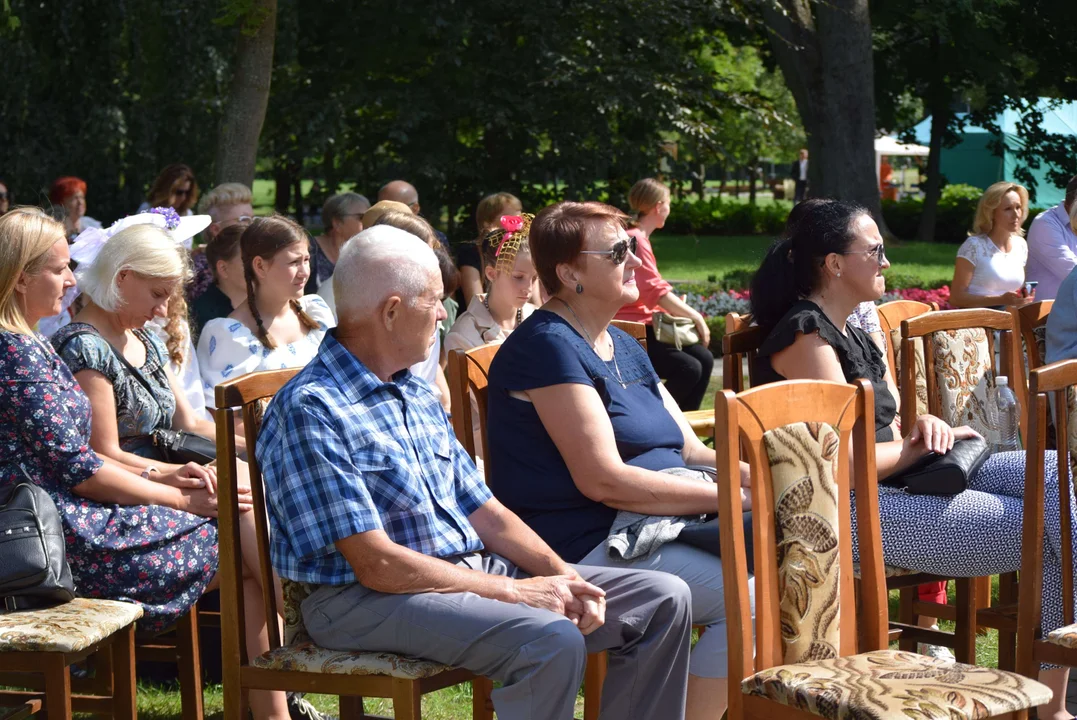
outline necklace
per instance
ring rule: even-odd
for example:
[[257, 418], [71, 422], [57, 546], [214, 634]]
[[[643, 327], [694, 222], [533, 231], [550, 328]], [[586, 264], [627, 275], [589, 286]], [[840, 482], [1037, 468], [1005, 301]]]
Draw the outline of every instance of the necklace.
[[[597, 350], [594, 350], [595, 344], [588, 332], [570, 304], [566, 301], [559, 297], [553, 296], [566, 306], [576, 321], [597, 356]], [[620, 371], [616, 356], [616, 349], [610, 335], [610, 343], [613, 350], [612, 357], [617, 378], [619, 383], [623, 389], [627, 388]]]
[[[522, 308], [518, 308], [516, 312], [514, 329], [519, 326], [522, 321]], [[487, 311], [490, 312], [489, 297], [489, 292], [483, 298], [483, 304]], [[492, 318], [492, 312], [491, 315]]]

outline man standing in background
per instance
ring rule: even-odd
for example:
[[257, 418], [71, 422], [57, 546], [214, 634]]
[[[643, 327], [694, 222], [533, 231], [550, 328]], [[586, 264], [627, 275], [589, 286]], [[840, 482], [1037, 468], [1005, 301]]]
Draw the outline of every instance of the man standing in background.
[[802, 147], [799, 152], [799, 159], [793, 162], [791, 166], [790, 175], [795, 183], [794, 203], [798, 203], [804, 200], [807, 196], [808, 176], [808, 150]]

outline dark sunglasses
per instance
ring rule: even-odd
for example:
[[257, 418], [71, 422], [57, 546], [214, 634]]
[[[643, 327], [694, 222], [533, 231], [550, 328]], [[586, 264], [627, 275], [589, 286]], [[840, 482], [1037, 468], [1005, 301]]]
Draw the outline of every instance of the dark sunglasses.
[[629, 252], [635, 255], [637, 248], [637, 240], [634, 236], [626, 240], [622, 239], [615, 243], [609, 250], [599, 251], [581, 251], [581, 254], [603, 255], [608, 256], [615, 265], [619, 265], [625, 262]]
[[5, 200], [9, 199], [9, 193], [7, 192], [0, 192], [0, 200]]
[[856, 251], [849, 251], [842, 253], [843, 255], [854, 254], [864, 254], [869, 256], [873, 256], [877, 263], [880, 267], [886, 260], [885, 248], [883, 244], [880, 244], [868, 250]]

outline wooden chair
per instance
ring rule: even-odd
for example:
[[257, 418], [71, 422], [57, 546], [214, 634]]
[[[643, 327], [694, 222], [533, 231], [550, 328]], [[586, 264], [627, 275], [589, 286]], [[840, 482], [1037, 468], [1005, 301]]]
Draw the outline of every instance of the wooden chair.
[[[1046, 364], [1046, 324], [1055, 300], [1046, 300], [1029, 304], [1019, 308], [1013, 307], [1007, 308], [1014, 320], [1014, 327], [1020, 339], [1020, 346], [1015, 340], [1012, 367], [1010, 373], [1010, 385], [1017, 396], [1022, 407], [1027, 407], [1027, 400], [1029, 393], [1029, 372]], [[1023, 346], [1023, 352], [1016, 351]]]
[[765, 338], [760, 330], [752, 328], [753, 317], [749, 314], [742, 316], [736, 313], [726, 314], [725, 332], [722, 343], [723, 359], [723, 388], [738, 392], [744, 391], [744, 362], [747, 361], [747, 370], [750, 385], [754, 385], [754, 363], [755, 353]]
[[[24, 717], [43, 708], [50, 718], [57, 720], [71, 719], [73, 712], [109, 715], [120, 720], [132, 720], [137, 717], [134, 654], [135, 623], [143, 614], [141, 607], [132, 603], [84, 598], [77, 599], [49, 608], [0, 614], [0, 671], [4, 683], [25, 688], [29, 691], [0, 690], [0, 707], [14, 705], [13, 717]], [[78, 694], [74, 694], [70, 666], [87, 661], [93, 665], [94, 677], [88, 681], [75, 683]]]
[[220, 627], [220, 613], [201, 611], [197, 602], [189, 612], [180, 618], [174, 628], [156, 636], [136, 637], [136, 660], [177, 665], [181, 697], [181, 720], [203, 720], [203, 684], [199, 628], [200, 622], [206, 621]]
[[[907, 300], [898, 300], [880, 305], [877, 309], [882, 330], [887, 341], [887, 360], [893, 378], [900, 392], [902, 387], [902, 378], [901, 363], [903, 359], [901, 351], [901, 321], [939, 310], [937, 303], [924, 303]], [[927, 412], [926, 374], [924, 368], [923, 341], [914, 341], [914, 359], [917, 364], [914, 368], [914, 376], [916, 380], [917, 416]]]
[[[933, 312], [901, 320], [902, 358], [912, 357], [922, 347], [924, 359], [927, 411], [953, 426], [970, 425], [990, 440], [993, 433], [986, 415], [988, 393], [996, 375], [1005, 374], [1012, 365], [1014, 320], [1008, 312], [985, 309], [966, 309]], [[1000, 602], [996, 608], [990, 608], [990, 578], [954, 578], [957, 591], [957, 607], [918, 600], [911, 589], [903, 590], [899, 615], [903, 624], [902, 647], [909, 648], [917, 641], [953, 647], [959, 661], [975, 662], [975, 626], [999, 629], [999, 665], [1005, 669], [1014, 669], [1017, 602], [1017, 573], [1000, 575]], [[916, 390], [915, 363], [902, 360], [901, 364], [902, 428], [911, 428], [919, 411]], [[916, 627], [912, 622], [920, 614], [957, 622], [954, 635]], [[995, 367], [995, 331], [1000, 335], [1001, 361]]]
[[[471, 397], [475, 396], [479, 417], [479, 425], [482, 447], [487, 447], [487, 418], [489, 369], [499, 345], [493, 344], [466, 350], [451, 350], [448, 355], [448, 378], [454, 431], [465, 450], [475, 459], [475, 444]], [[597, 720], [601, 707], [601, 695], [607, 668], [607, 656], [605, 652], [588, 654], [584, 683], [584, 720]], [[490, 478], [490, 464], [484, 461], [483, 467], [487, 483]], [[641, 323], [625, 323], [642, 327]]]
[[[1052, 695], [1047, 687], [1012, 673], [987, 668], [961, 667], [925, 656], [887, 649], [886, 598], [875, 466], [874, 402], [871, 385], [864, 379], [853, 385], [819, 381], [785, 381], [735, 394], [727, 389], [718, 394], [715, 404], [721, 552], [725, 582], [729, 660], [729, 719], [942, 716], [953, 719], [1015, 715], [1027, 719], [1027, 709], [1047, 701]], [[756, 621], [753, 646], [744, 529], [740, 520], [739, 449], [747, 447], [752, 478]], [[861, 613], [854, 608], [850, 491], [854, 489], [861, 572]], [[867, 652], [857, 653], [858, 639]]]
[[[420, 720], [422, 695], [465, 682], [473, 682], [473, 717], [477, 720], [492, 720], [489, 698], [492, 683], [465, 670], [383, 652], [338, 652], [320, 648], [306, 639], [298, 606], [309, 590], [304, 584], [284, 581], [286, 631], [297, 640], [284, 646], [276, 622], [268, 623], [270, 651], [256, 658], [248, 658], [242, 613], [243, 593], [235, 448], [235, 413], [241, 411], [247, 443], [260, 567], [263, 577], [273, 577], [270, 560], [268, 520], [261, 472], [256, 459], [255, 448], [265, 406], [275, 393], [300, 370], [296, 368], [252, 373], [216, 386], [217, 458], [223, 458], [218, 467], [220, 567], [221, 576], [224, 707], [225, 720], [246, 720], [249, 690], [272, 690], [326, 693], [339, 695], [341, 720], [365, 718], [362, 697], [391, 698], [396, 720]], [[279, 609], [274, 591], [262, 593], [267, 617], [276, 618]]]
[[[1042, 662], [1077, 667], [1077, 629], [1073, 609], [1074, 586], [1072, 539], [1073, 518], [1070, 509], [1077, 455], [1077, 360], [1064, 360], [1032, 370], [1029, 375], [1029, 384], [1022, 550], [1017, 639], [1017, 670], [1027, 677], [1036, 678]], [[1057, 447], [1057, 461], [1060, 507], [1063, 626], [1042, 637], [1040, 631], [1043, 577], [1042, 544], [1045, 522], [1045, 456], [1051, 407], [1049, 398], [1053, 399]]]

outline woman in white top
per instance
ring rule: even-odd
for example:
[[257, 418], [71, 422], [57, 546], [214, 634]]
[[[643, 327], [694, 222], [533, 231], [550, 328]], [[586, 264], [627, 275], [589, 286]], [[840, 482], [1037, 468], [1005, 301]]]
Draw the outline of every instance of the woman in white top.
[[950, 294], [950, 302], [954, 307], [963, 308], [1025, 305], [1033, 299], [1024, 296], [1023, 288], [1028, 250], [1022, 224], [1028, 212], [1028, 192], [1022, 185], [1006, 182], [992, 184], [985, 192], [978, 203], [971, 236], [959, 247]]
[[[457, 349], [467, 350], [483, 345], [503, 342], [515, 328], [533, 313], [536, 308], [529, 301], [535, 286], [537, 275], [532, 261], [528, 240], [530, 226], [534, 216], [530, 214], [500, 217], [499, 227], [485, 233], [480, 242], [479, 253], [482, 260], [487, 292], [473, 295], [465, 312], [456, 320], [445, 339], [446, 351]], [[472, 418], [477, 456], [482, 457], [481, 437], [479, 431], [477, 405], [472, 397]]]
[[248, 298], [227, 317], [211, 320], [203, 328], [198, 345], [198, 360], [205, 390], [207, 408], [215, 407], [214, 388], [221, 382], [256, 371], [303, 366], [313, 358], [328, 328], [335, 325], [332, 312], [318, 295], [302, 295], [310, 273], [309, 243], [305, 232], [297, 223], [282, 216], [255, 218], [244, 232], [240, 242]]

